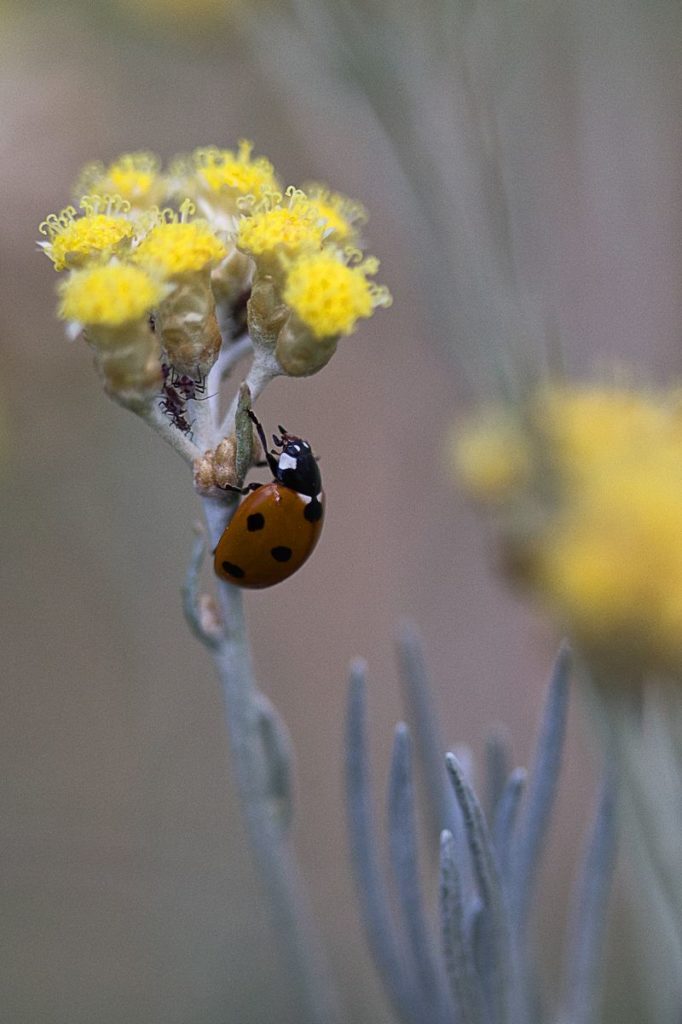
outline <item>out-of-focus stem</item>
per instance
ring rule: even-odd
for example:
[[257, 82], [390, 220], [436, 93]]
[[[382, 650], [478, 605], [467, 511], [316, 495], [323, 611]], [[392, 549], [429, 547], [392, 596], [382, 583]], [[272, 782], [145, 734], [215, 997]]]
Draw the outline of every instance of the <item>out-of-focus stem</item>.
[[235, 364], [242, 358], [252, 350], [252, 345], [251, 340], [247, 333], [230, 342], [228, 346], [224, 346], [220, 354], [217, 364], [219, 374], [218, 380], [223, 381], [230, 373]]

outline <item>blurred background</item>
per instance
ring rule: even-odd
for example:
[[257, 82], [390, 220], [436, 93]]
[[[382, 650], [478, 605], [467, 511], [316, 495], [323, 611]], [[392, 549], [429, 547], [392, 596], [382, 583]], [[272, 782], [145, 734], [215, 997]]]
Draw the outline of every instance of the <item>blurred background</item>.
[[[369, 242], [396, 301], [343, 344], [327, 369], [308, 381], [276, 380], [258, 405], [259, 416], [309, 437], [320, 455], [329, 508], [324, 537], [311, 563], [285, 586], [245, 596], [258, 678], [287, 721], [297, 753], [296, 844], [348, 1022], [390, 1021], [366, 951], [349, 871], [342, 791], [342, 744], [348, 660], [360, 653], [369, 660], [372, 751], [380, 816], [394, 723], [403, 713], [393, 651], [396, 626], [407, 615], [422, 632], [444, 738], [469, 744], [479, 760], [490, 725], [508, 723], [518, 763], [527, 763], [556, 640], [539, 615], [496, 581], [493, 551], [482, 523], [450, 479], [447, 437], [458, 411], [492, 385], [489, 370], [511, 352], [562, 351], [572, 372], [623, 362], [638, 379], [676, 379], [680, 366], [682, 12], [677, 2], [465, 4], [443, 35], [439, 0], [416, 6], [385, 0], [355, 9], [353, 34], [333, 40], [339, 7], [230, 6], [222, 0], [20, 3], [0, 6], [0, 171], [4, 204], [0, 248], [0, 343], [4, 367], [0, 427], [3, 694], [2, 737], [2, 1020], [12, 1024], [294, 1024], [295, 1018], [235, 802], [218, 688], [208, 656], [185, 629], [179, 595], [199, 508], [182, 462], [139, 422], [103, 396], [85, 346], [67, 343], [54, 314], [57, 274], [35, 247], [39, 222], [71, 201], [71, 186], [84, 162], [146, 148], [166, 158], [206, 143], [232, 148], [239, 137], [251, 137], [287, 182], [320, 179], [369, 207]], [[566, 902], [600, 764], [590, 730], [576, 701], [538, 921], [548, 991], [556, 981]], [[640, 1020], [644, 983], [635, 969], [644, 937], [654, 958], [659, 952], [643, 921], [628, 926], [626, 874], [611, 961], [611, 1020]]]

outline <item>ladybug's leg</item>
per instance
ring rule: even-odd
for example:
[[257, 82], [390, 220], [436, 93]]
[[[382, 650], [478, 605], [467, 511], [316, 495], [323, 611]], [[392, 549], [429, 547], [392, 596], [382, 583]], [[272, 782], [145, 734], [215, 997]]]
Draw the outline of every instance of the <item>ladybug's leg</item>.
[[263, 449], [264, 454], [273, 476], [277, 477], [278, 465], [278, 460], [269, 452], [266, 437], [262, 425], [255, 414], [252, 409], [248, 409], [248, 414], [255, 426]]
[[245, 495], [263, 486], [263, 484], [257, 482], [253, 482], [242, 488], [227, 484], [221, 486], [221, 489], [228, 491]]

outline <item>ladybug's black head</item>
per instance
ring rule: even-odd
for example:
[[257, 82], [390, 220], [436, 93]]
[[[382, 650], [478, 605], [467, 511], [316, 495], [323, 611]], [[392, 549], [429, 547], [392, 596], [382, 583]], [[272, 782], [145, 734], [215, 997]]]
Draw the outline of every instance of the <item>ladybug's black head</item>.
[[283, 432], [279, 445], [283, 448], [279, 454], [276, 474], [276, 479], [285, 486], [310, 497], [315, 497], [321, 493], [321, 477], [317, 463], [309, 443], [301, 438], [290, 435]]

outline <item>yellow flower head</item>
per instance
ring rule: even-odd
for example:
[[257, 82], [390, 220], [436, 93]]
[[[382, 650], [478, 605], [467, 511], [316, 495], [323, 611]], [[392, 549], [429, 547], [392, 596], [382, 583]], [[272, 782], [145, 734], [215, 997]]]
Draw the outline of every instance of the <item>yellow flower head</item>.
[[74, 207], [67, 207], [58, 214], [52, 214], [39, 226], [39, 230], [48, 240], [38, 244], [54, 264], [56, 270], [81, 267], [94, 260], [107, 259], [127, 247], [133, 235], [133, 224], [126, 217], [130, 205], [119, 197], [93, 195], [83, 197], [79, 204], [84, 213], [80, 216]]
[[183, 205], [179, 216], [167, 209], [160, 214], [157, 222], [139, 244], [133, 255], [134, 260], [142, 266], [167, 279], [171, 279], [207, 271], [225, 257], [227, 250], [207, 221], [200, 219], [191, 220], [187, 219], [193, 211], [193, 205], [188, 200]]
[[180, 159], [171, 169], [171, 176], [178, 180], [177, 190], [184, 196], [188, 195], [192, 198], [201, 194], [211, 201], [230, 208], [234, 212], [238, 211], [237, 201], [243, 197], [251, 196], [258, 200], [263, 194], [277, 191], [279, 187], [272, 164], [264, 157], [252, 157], [253, 142], [241, 139], [236, 152], [215, 147], [205, 147], [197, 149], [189, 160]]
[[119, 195], [137, 209], [147, 209], [163, 201], [166, 190], [166, 183], [160, 172], [160, 163], [156, 155], [146, 152], [136, 152], [122, 155], [107, 166], [100, 162], [93, 162], [82, 169], [76, 188], [76, 195], [93, 192], [98, 194], [107, 193]]
[[[495, 423], [510, 423], [503, 466], [512, 469], [512, 487], [482, 486], [477, 495], [497, 507], [504, 546], [513, 549], [525, 583], [531, 587], [590, 657], [622, 670], [682, 672], [682, 410], [675, 395], [648, 393], [620, 387], [568, 387], [544, 389], [519, 410], [499, 410], [489, 419], [495, 436]], [[464, 462], [464, 476], [474, 492], [480, 474], [480, 459], [472, 478]], [[490, 456], [484, 451], [483, 466]]]
[[236, 237], [237, 248], [258, 260], [275, 266], [281, 256], [292, 258], [306, 250], [317, 250], [321, 248], [324, 235], [324, 224], [317, 211], [304, 192], [290, 186], [284, 198], [278, 192], [268, 196], [255, 206], [250, 216], [243, 217], [239, 224]]
[[94, 327], [120, 328], [134, 323], [146, 317], [151, 309], [161, 301], [167, 292], [164, 286], [140, 268], [124, 264], [112, 263], [74, 271], [59, 287], [61, 299], [58, 312], [61, 318]]
[[340, 254], [331, 249], [301, 256], [288, 266], [283, 294], [284, 301], [313, 335], [321, 339], [352, 334], [359, 319], [371, 316], [376, 306], [390, 304], [391, 298], [387, 290], [368, 280], [368, 275], [376, 273], [379, 262], [371, 258], [350, 267]]
[[344, 245], [357, 241], [359, 229], [367, 220], [366, 210], [360, 203], [342, 195], [331, 191], [316, 182], [304, 185], [304, 190], [319, 219], [324, 222], [324, 241]]

